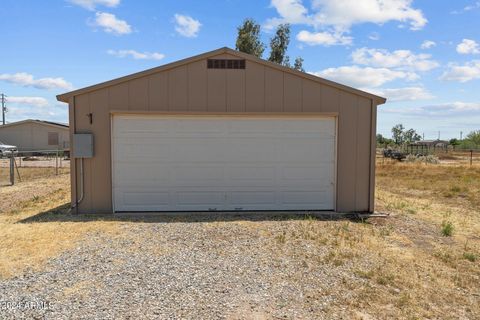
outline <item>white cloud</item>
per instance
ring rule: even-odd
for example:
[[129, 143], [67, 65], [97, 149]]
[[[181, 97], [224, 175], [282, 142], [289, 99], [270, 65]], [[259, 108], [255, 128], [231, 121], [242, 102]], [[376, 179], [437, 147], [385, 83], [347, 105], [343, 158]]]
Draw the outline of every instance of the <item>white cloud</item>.
[[458, 53], [463, 54], [478, 54], [480, 53], [480, 49], [479, 45], [476, 41], [469, 39], [463, 39], [462, 42], [457, 45], [456, 50]]
[[367, 37], [371, 40], [375, 41], [380, 40], [380, 34], [376, 32], [373, 32]]
[[304, 30], [298, 33], [296, 37], [297, 41], [303, 42], [311, 46], [316, 45], [332, 46], [333, 45], [347, 45], [352, 43], [352, 38], [344, 36], [338, 33], [320, 32], [314, 32], [314, 33]]
[[470, 5], [465, 6], [461, 11], [457, 10], [450, 12], [453, 14], [460, 14], [464, 12], [473, 11], [471, 10], [479, 9], [480, 7], [480, 1], [476, 1]]
[[418, 30], [426, 26], [427, 20], [423, 15], [422, 10], [411, 8], [412, 0], [313, 0], [313, 7], [319, 11], [315, 16], [315, 20], [322, 24], [331, 25], [338, 29], [348, 30], [354, 24], [368, 23], [383, 24], [390, 21], [398, 21], [410, 24], [410, 29], [414, 30]]
[[180, 35], [191, 38], [193, 37], [197, 37], [199, 31], [202, 24], [197, 20], [189, 16], [177, 14], [174, 15], [175, 22], [176, 24], [175, 29]]
[[133, 50], [108, 50], [107, 53], [109, 54], [120, 58], [131, 57], [134, 59], [141, 60], [159, 60], [163, 59], [166, 55], [156, 52], [140, 52]]
[[62, 89], [69, 90], [73, 89], [73, 85], [60, 77], [56, 78], [43, 78], [35, 79], [33, 75], [26, 73], [17, 73], [13, 74], [0, 74], [0, 80], [26, 87], [34, 87], [38, 89]]
[[7, 106], [8, 110], [7, 117], [8, 122], [18, 121], [28, 119], [40, 119], [68, 123], [68, 106], [62, 103], [50, 103], [46, 98], [42, 97], [9, 96], [7, 99]]
[[280, 16], [280, 18], [269, 18], [265, 24], [265, 29], [271, 29], [281, 23], [300, 24], [312, 25], [314, 22], [312, 17], [308, 15], [308, 10], [303, 5], [301, 0], [271, 0], [271, 7], [275, 8], [277, 12]]
[[425, 40], [421, 45], [421, 49], [429, 49], [436, 46], [436, 43], [433, 41], [429, 40]]
[[355, 24], [368, 23], [383, 24], [390, 21], [398, 21], [406, 23], [410, 23], [411, 29], [416, 30], [423, 28], [426, 24], [427, 20], [423, 15], [422, 11], [411, 7], [412, 0], [312, 0], [312, 9], [313, 13], [309, 13], [301, 0], [272, 0], [270, 5], [277, 10], [280, 17], [267, 20], [267, 26], [271, 26], [277, 23], [287, 22], [293, 24], [309, 24], [317, 27], [322, 26], [329, 26], [339, 30], [345, 31]]
[[412, 72], [399, 71], [391, 70], [387, 68], [377, 68], [353, 66], [344, 66], [336, 68], [330, 68], [317, 72], [313, 72], [314, 75], [349, 85], [355, 87], [378, 87], [386, 83], [399, 79], [410, 81], [416, 80], [419, 78], [417, 74]]
[[435, 97], [428, 91], [422, 87], [406, 87], [402, 88], [391, 88], [387, 89], [375, 88], [374, 89], [366, 88], [362, 89], [387, 98], [387, 101], [392, 102], [404, 101], [408, 101], [425, 100], [432, 99]]
[[440, 78], [441, 80], [465, 82], [480, 78], [480, 60], [474, 60], [467, 63], [463, 65], [454, 64], [450, 64], [447, 71], [446, 70]]
[[[271, 6], [276, 9], [279, 17], [267, 19], [265, 26], [266, 29], [271, 29], [281, 23], [285, 23], [307, 25], [312, 27], [316, 30], [311, 34], [318, 34], [323, 37], [335, 34], [338, 38], [342, 37], [344, 33], [348, 33], [353, 25], [365, 23], [373, 23], [381, 25], [390, 21], [397, 21], [410, 24], [410, 29], [415, 30], [421, 29], [426, 25], [427, 21], [421, 10], [412, 8], [411, 4], [413, 0], [313, 0], [311, 10], [307, 9], [301, 0], [271, 0]], [[320, 41], [319, 44], [325, 44], [330, 45], [331, 41]], [[343, 44], [351, 44], [351, 37], [349, 41], [343, 41]], [[342, 44], [342, 42], [337, 40], [338, 44]]]
[[92, 25], [94, 26], [103, 28], [104, 32], [111, 33], [118, 35], [128, 34], [132, 32], [131, 26], [125, 21], [117, 18], [114, 14], [102, 12], [95, 12], [95, 19]]
[[15, 104], [28, 105], [40, 107], [43, 107], [49, 105], [48, 100], [42, 97], [28, 97], [9, 96], [7, 99], [8, 104]]
[[54, 121], [68, 123], [68, 107], [64, 104], [56, 104], [50, 104], [38, 106], [37, 105], [19, 104], [13, 104], [8, 106], [9, 112], [8, 110], [7, 120], [10, 122], [18, 121], [28, 119], [38, 119]]
[[421, 106], [416, 107], [406, 108], [385, 109], [383, 112], [393, 113], [400, 114], [404, 114], [412, 116], [437, 117], [451, 117], [472, 116], [476, 116], [480, 115], [480, 103], [461, 102], [457, 101], [457, 102], [446, 103], [442, 104]]
[[112, 8], [117, 6], [120, 4], [120, 0], [69, 0], [69, 2], [82, 7], [89, 10], [93, 10], [98, 6], [103, 6], [110, 7]]
[[439, 64], [435, 61], [430, 59], [432, 55], [426, 54], [415, 54], [408, 50], [397, 50], [392, 52], [382, 49], [377, 49], [362, 48], [355, 50], [352, 54], [352, 58], [354, 63], [376, 67], [395, 68], [423, 71], [427, 71], [437, 67]]

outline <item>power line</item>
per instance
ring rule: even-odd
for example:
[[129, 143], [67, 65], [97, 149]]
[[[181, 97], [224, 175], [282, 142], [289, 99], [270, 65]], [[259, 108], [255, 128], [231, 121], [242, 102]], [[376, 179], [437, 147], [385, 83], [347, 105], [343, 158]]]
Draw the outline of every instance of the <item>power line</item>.
[[0, 96], [2, 112], [2, 122], [4, 126], [6, 122], [5, 115], [7, 111], [6, 102], [6, 95], [2, 93]]

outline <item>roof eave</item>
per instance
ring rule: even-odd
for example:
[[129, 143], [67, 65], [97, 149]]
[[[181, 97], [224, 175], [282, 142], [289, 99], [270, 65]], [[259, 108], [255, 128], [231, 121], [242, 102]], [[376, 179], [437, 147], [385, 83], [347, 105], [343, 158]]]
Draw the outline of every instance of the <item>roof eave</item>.
[[62, 94], [56, 96], [58, 101], [65, 102], [67, 103], [71, 97], [128, 81], [141, 77], [146, 76], [173, 68], [223, 53], [226, 53], [277, 69], [305, 78], [345, 91], [371, 99], [378, 105], [386, 103], [386, 98], [379, 96], [345, 85], [329, 80], [290, 68], [268, 61], [256, 57], [227, 47], [223, 47], [218, 49], [198, 55], [173, 62], [168, 64], [142, 71], [122, 77], [79, 89]]

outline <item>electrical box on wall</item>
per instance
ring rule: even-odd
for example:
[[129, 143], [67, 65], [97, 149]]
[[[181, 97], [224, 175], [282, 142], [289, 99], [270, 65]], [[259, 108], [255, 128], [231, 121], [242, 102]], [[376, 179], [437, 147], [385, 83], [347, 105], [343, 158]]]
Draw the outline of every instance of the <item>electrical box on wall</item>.
[[93, 156], [93, 134], [87, 134], [84, 133], [80, 134], [74, 134], [73, 137], [73, 152], [72, 154], [74, 158], [92, 158]]

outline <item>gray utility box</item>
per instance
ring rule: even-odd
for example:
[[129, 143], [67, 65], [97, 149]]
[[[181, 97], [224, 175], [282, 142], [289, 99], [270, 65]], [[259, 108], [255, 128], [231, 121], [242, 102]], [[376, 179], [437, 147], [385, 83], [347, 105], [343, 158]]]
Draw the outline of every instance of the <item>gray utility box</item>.
[[73, 152], [72, 154], [74, 158], [92, 158], [93, 156], [93, 134], [87, 134], [81, 133], [83, 134], [74, 134], [73, 137]]

